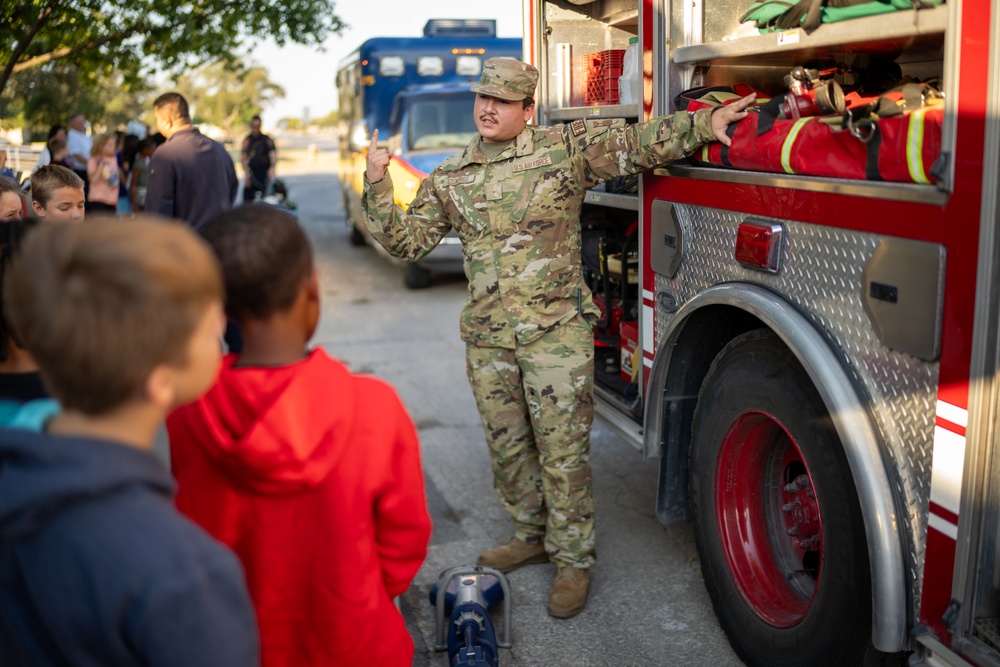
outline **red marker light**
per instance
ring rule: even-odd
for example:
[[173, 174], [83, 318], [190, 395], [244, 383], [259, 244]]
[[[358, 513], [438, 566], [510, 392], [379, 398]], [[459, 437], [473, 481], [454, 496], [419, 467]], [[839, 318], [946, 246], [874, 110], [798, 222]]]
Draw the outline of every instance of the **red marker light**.
[[746, 221], [740, 224], [738, 228], [734, 257], [741, 265], [774, 273], [780, 272], [783, 259], [783, 249], [784, 229], [781, 224], [762, 223]]

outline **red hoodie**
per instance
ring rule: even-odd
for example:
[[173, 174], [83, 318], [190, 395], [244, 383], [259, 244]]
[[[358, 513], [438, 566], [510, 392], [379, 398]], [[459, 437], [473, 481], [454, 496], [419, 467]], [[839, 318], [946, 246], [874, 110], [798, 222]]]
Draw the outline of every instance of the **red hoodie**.
[[232, 368], [238, 357], [227, 355], [218, 382], [203, 398], [174, 412], [167, 421], [173, 469], [178, 483], [177, 507], [237, 553], [243, 563], [260, 624], [263, 666], [318, 667], [329, 665], [411, 666], [414, 646], [392, 598], [405, 592], [426, 554], [431, 528], [426, 503], [417, 436], [411, 420], [393, 388], [381, 380], [354, 374], [319, 348], [302, 361], [278, 368]]

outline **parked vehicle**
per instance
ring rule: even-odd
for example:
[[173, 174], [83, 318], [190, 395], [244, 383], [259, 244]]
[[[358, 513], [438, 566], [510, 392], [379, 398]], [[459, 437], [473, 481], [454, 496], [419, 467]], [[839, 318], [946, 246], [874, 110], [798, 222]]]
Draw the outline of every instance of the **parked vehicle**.
[[[522, 49], [521, 38], [497, 38], [495, 20], [469, 19], [436, 19], [426, 22], [423, 37], [380, 37], [367, 40], [339, 65], [337, 79], [340, 111], [340, 173], [341, 193], [351, 232], [351, 242], [356, 246], [370, 245], [388, 258], [388, 254], [372, 241], [363, 222], [361, 203], [366, 154], [373, 130], [378, 129], [380, 145], [389, 147], [393, 136], [404, 132], [414, 136], [424, 131], [424, 125], [436, 135], [434, 143], [454, 143], [453, 137], [468, 134], [466, 129], [473, 121], [471, 100], [463, 111], [454, 105], [455, 97], [441, 97], [432, 101], [434, 87], [446, 84], [468, 87], [479, 79], [484, 61], [493, 56], [520, 57]], [[397, 141], [393, 150], [396, 156], [390, 165], [397, 204], [407, 208], [421, 182], [437, 163], [465, 146], [436, 146], [433, 152], [421, 145], [405, 146]], [[462, 272], [462, 257], [458, 236], [450, 235], [421, 260], [404, 265], [404, 282], [412, 289], [431, 285], [431, 270]], [[439, 106], [447, 115], [434, 119], [429, 112]], [[404, 102], [409, 96], [421, 96], [421, 102], [414, 106]], [[431, 97], [422, 97], [426, 86]]]
[[[868, 4], [881, 14], [782, 30], [740, 23], [750, 0], [525, 0], [526, 58], [542, 72], [537, 111], [540, 124], [585, 123], [621, 117], [638, 122], [755, 88], [764, 99], [787, 95], [771, 130], [761, 131], [765, 109], [732, 126], [734, 148], [710, 145], [686, 161], [642, 175], [632, 192], [625, 183], [587, 193], [582, 217], [584, 270], [604, 317], [596, 329], [598, 412], [647, 455], [661, 458], [657, 513], [665, 524], [693, 520], [705, 582], [721, 624], [739, 656], [751, 665], [840, 665], [896, 661], [912, 650], [911, 665], [1000, 665], [1000, 471], [996, 427], [1000, 389], [1000, 210], [1000, 8], [995, 0]], [[638, 104], [617, 104], [622, 55], [634, 36], [642, 53]], [[836, 83], [848, 104], [888, 101], [874, 117], [820, 115], [838, 107]], [[777, 138], [777, 152], [768, 159], [761, 143]], [[829, 109], [816, 102], [817, 91], [828, 94]], [[826, 2], [815, 18], [832, 19]]]

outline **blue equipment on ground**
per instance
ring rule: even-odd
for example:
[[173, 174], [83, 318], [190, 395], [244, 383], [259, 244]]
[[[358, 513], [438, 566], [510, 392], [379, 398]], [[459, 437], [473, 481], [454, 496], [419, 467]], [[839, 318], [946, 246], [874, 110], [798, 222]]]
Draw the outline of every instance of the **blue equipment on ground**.
[[[436, 631], [435, 650], [448, 650], [450, 667], [499, 667], [498, 647], [510, 648], [510, 594], [507, 579], [501, 572], [492, 568], [476, 566], [453, 568], [444, 572], [430, 592], [431, 603], [436, 607]], [[498, 641], [488, 610], [505, 600], [502, 639]], [[450, 613], [450, 617], [446, 626], [443, 618]]]

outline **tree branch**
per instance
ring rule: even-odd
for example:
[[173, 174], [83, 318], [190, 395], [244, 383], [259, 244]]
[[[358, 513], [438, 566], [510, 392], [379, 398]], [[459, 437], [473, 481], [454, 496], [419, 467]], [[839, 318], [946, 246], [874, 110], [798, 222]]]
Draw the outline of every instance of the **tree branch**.
[[35, 36], [48, 21], [59, 4], [60, 0], [50, 0], [48, 5], [40, 12], [35, 22], [17, 43], [0, 77], [0, 91], [2, 91], [10, 77], [15, 70], [17, 61], [25, 52]]
[[[150, 34], [156, 32], [167, 32], [190, 21], [191, 17], [185, 17], [175, 22], [159, 26], [143, 26], [141, 20], [115, 33], [71, 47], [65, 47], [16, 63], [16, 59], [22, 54], [41, 25], [37, 25], [33, 32], [23, 40], [23, 48], [19, 45], [20, 50], [15, 52], [8, 64], [8, 69], [13, 73], [18, 73], [54, 60], [70, 56], [111, 43], [120, 42], [136, 33]], [[214, 13], [236, 10], [240, 8], [241, 4], [240, 0], [228, 0], [217, 7]], [[2, 91], [10, 74], [5, 72], [6, 78], [0, 79], [0, 91]], [[53, 11], [61, 0], [50, 0], [50, 7]]]
[[122, 41], [137, 31], [139, 26], [132, 26], [116, 33], [72, 47], [64, 47], [26, 60], [13, 66], [13, 74], [44, 64], [53, 60], [67, 57], [83, 51], [99, 47], [110, 43]]

